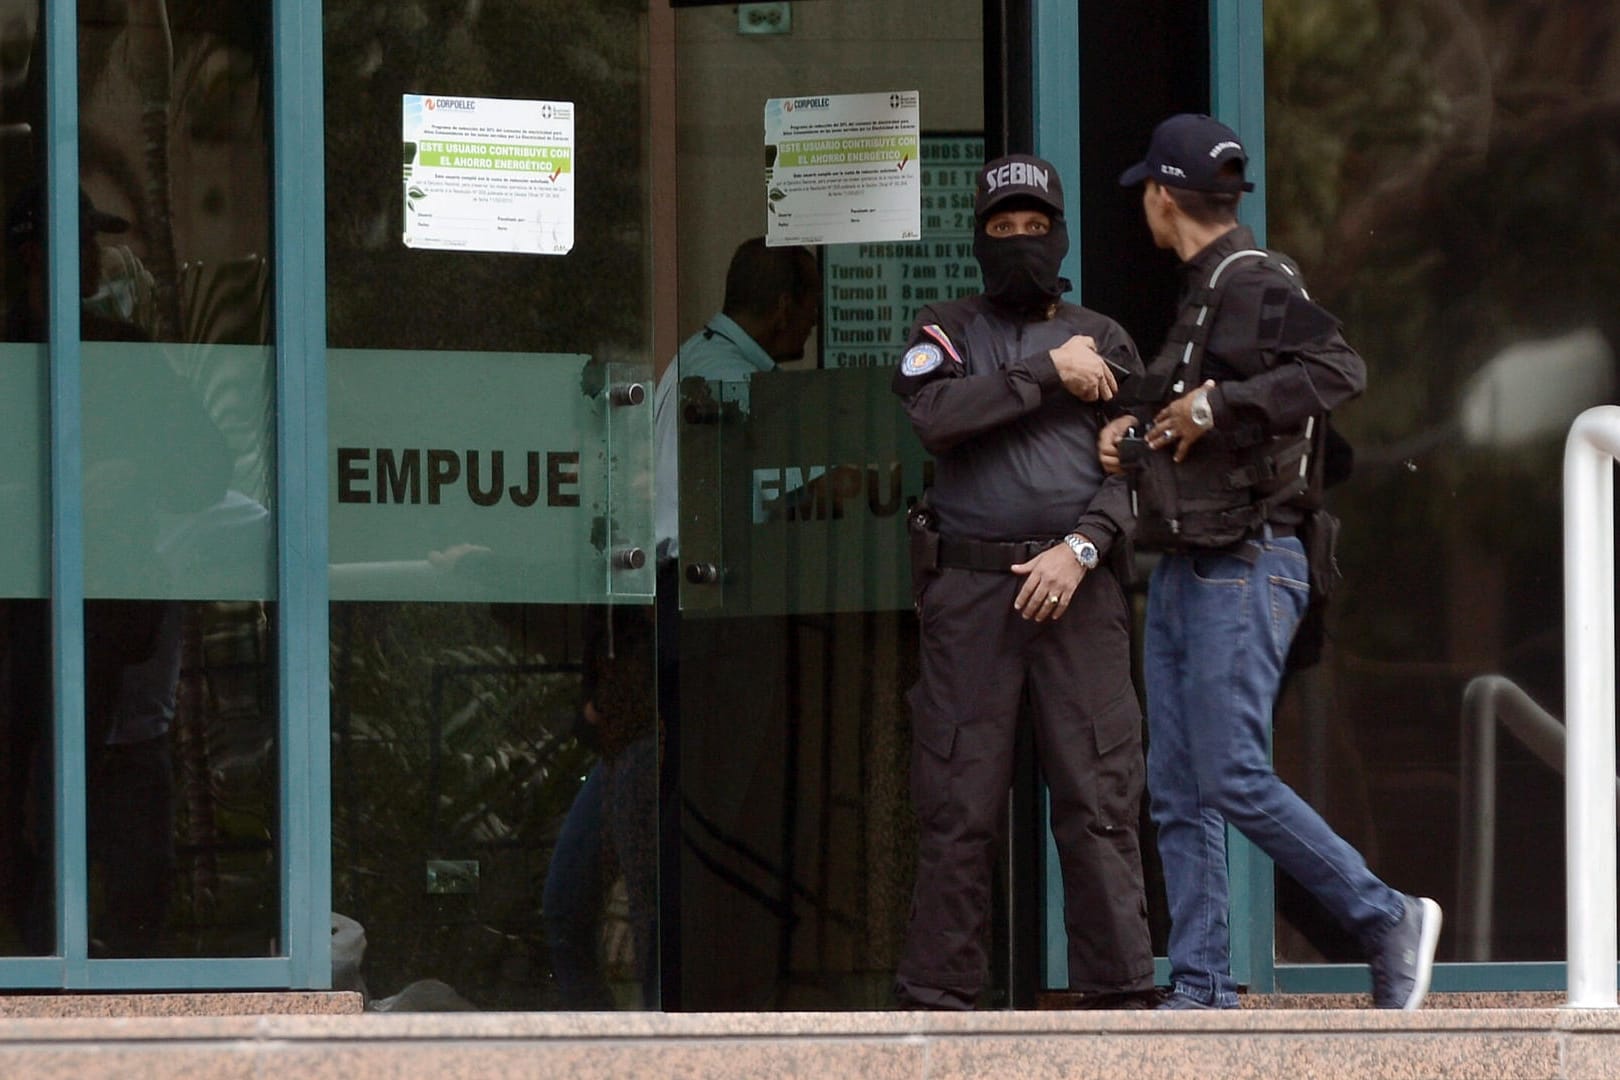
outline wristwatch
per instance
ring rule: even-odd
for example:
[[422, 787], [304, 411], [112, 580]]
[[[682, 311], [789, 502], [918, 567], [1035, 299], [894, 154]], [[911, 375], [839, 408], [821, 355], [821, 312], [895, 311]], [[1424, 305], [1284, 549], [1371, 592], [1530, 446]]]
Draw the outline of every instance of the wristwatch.
[[1100, 559], [1099, 552], [1095, 544], [1076, 533], [1070, 533], [1063, 538], [1063, 542], [1068, 546], [1082, 566], [1087, 570], [1095, 569], [1099, 564]]
[[1192, 423], [1201, 429], [1209, 429], [1213, 423], [1213, 413], [1207, 390], [1201, 389], [1194, 393], [1191, 400], [1189, 413]]

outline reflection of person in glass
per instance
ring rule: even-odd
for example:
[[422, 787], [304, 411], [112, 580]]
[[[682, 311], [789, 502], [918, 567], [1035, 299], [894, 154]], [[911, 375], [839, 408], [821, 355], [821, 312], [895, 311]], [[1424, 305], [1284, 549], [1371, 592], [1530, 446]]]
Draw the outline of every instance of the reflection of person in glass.
[[920, 679], [907, 696], [912, 710], [911, 788], [919, 825], [918, 866], [911, 917], [895, 985], [902, 1007], [973, 1009], [985, 978], [992, 864], [1012, 782], [1016, 733], [1026, 707], [1051, 801], [1051, 825], [1062, 870], [1070, 987], [1088, 1007], [1143, 1007], [1153, 999], [1153, 970], [1138, 833], [1143, 777], [1140, 714], [1130, 675], [1129, 610], [1106, 556], [1133, 520], [1124, 479], [1103, 476], [1095, 445], [1120, 373], [1141, 369], [1133, 342], [1114, 320], [1060, 299], [1071, 286], [1059, 273], [1068, 245], [1060, 180], [1051, 164], [1025, 154], [988, 162], [979, 172], [974, 253], [983, 271], [984, 293], [922, 308], [892, 384], [936, 469], [928, 507], [912, 514], [914, 592], [920, 619]]
[[616, 1007], [598, 959], [601, 919], [608, 887], [615, 876], [622, 876], [626, 891], [633, 949], [644, 1009], [658, 1005], [657, 922], [657, 814], [659, 734], [652, 693], [654, 662], [653, 619], [647, 607], [611, 606], [589, 608], [579, 736], [601, 754], [576, 796], [559, 833], [542, 892], [542, 908], [555, 977], [566, 1008], [604, 1010]]
[[[91, 916], [92, 953], [107, 956], [153, 955], [167, 910], [174, 862], [173, 773], [168, 733], [174, 717], [184, 635], [183, 605], [177, 600], [101, 599], [86, 602], [84, 612], [87, 849], [100, 896]], [[86, 518], [117, 523], [117, 529], [99, 528], [87, 537], [87, 563], [106, 560], [149, 568], [134, 575], [154, 582], [165, 578], [164, 562], [187, 529], [181, 523], [217, 504], [226, 493], [231, 465], [223, 438], [185, 383], [164, 365], [156, 363], [122, 384], [128, 393], [119, 404], [158, 436], [129, 447], [95, 439], [99, 429], [86, 432], [83, 494]], [[46, 317], [43, 192], [36, 187], [23, 194], [7, 216], [6, 233], [28, 276], [23, 301], [8, 314], [8, 329], [28, 340], [43, 337]], [[126, 230], [127, 221], [99, 211], [83, 191], [79, 192], [81, 253], [81, 335], [85, 341], [145, 342], [149, 337], [140, 327], [93, 303], [101, 288], [98, 234]], [[50, 714], [47, 696], [32, 708], [39, 724]], [[29, 928], [49, 925], [41, 913], [24, 919]], [[31, 904], [49, 903], [48, 890], [35, 889]]]
[[[44, 341], [47, 337], [46, 251], [45, 238], [45, 195], [43, 187], [36, 185], [25, 190], [9, 210], [6, 220], [6, 243], [19, 264], [24, 285], [23, 294], [15, 299], [6, 312], [6, 341]], [[97, 210], [86, 192], [79, 190], [79, 226], [81, 299], [89, 302], [101, 290], [101, 258], [97, 235], [104, 233], [124, 233], [130, 226], [125, 219]], [[88, 302], [81, 313], [84, 340], [147, 340], [147, 335], [133, 324], [101, 314]]]
[[678, 383], [696, 377], [716, 383], [744, 383], [758, 373], [774, 370], [778, 364], [802, 358], [808, 336], [818, 321], [822, 294], [815, 256], [804, 246], [768, 247], [763, 236], [744, 241], [735, 251], [728, 268], [722, 309], [680, 347], [677, 361], [670, 362], [658, 380], [655, 395], [656, 454], [655, 523], [661, 559], [671, 559], [679, 553], [677, 530], [677, 435]]

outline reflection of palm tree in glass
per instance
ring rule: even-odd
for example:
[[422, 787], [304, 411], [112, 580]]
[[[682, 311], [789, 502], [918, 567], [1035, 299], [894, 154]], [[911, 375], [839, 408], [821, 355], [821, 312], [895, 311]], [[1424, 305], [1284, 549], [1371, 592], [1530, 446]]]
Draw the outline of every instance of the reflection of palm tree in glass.
[[[139, 271], [152, 282], [140, 301], [150, 309], [139, 321], [153, 341], [184, 341], [203, 324], [187, 286], [210, 272], [204, 268], [241, 256], [221, 251], [221, 233], [212, 230], [212, 216], [227, 210], [236, 224], [250, 228], [269, 220], [252, 183], [233, 193], [227, 177], [197, 163], [196, 146], [235, 143], [250, 161], [266, 146], [268, 117], [258, 84], [268, 65], [268, 37], [226, 31], [231, 19], [204, 6], [186, 5], [171, 14], [166, 0], [126, 0], [118, 5], [97, 5], [117, 14], [80, 17], [82, 110], [81, 177], [94, 198], [130, 219], [134, 233], [129, 250], [139, 253]], [[173, 177], [179, 161], [189, 174], [177, 187]], [[246, 311], [238, 319], [244, 326], [264, 321]], [[207, 215], [207, 228], [197, 221], [198, 212]]]
[[141, 124], [143, 157], [150, 171], [143, 193], [142, 210], [149, 244], [145, 262], [157, 285], [157, 340], [170, 340], [179, 328], [178, 263], [173, 224], [173, 207], [171, 195], [169, 122], [173, 111], [174, 51], [166, 0], [130, 0], [127, 11], [127, 31], [131, 46], [120, 54], [137, 88], [142, 103]]

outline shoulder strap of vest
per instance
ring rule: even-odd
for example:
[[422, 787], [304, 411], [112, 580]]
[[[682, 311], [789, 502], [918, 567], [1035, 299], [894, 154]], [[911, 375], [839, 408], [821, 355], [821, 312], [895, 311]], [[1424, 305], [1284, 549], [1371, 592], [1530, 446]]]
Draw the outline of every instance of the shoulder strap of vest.
[[1220, 261], [1210, 275], [1207, 285], [1212, 290], [1218, 287], [1221, 278], [1229, 266], [1238, 260], [1246, 258], [1271, 258], [1271, 253], [1264, 249], [1242, 249], [1229, 254]]
[[[1228, 272], [1240, 260], [1257, 259], [1286, 277], [1309, 300], [1309, 295], [1298, 272], [1285, 257], [1265, 249], [1251, 248], [1228, 253], [1215, 267], [1207, 280], [1193, 290], [1181, 308], [1177, 321], [1170, 329], [1163, 347], [1136, 388], [1133, 400], [1158, 404], [1183, 394], [1189, 386], [1196, 385], [1201, 377], [1204, 351], [1214, 314], [1219, 306]], [[1171, 363], [1165, 354], [1173, 350], [1180, 352]]]
[[1211, 323], [1211, 314], [1218, 308], [1221, 295], [1221, 280], [1229, 267], [1239, 260], [1251, 258], [1268, 258], [1270, 253], [1262, 249], [1244, 249], [1227, 254], [1216, 266], [1203, 286], [1194, 293], [1187, 307], [1188, 312], [1194, 303], [1198, 304], [1197, 312], [1186, 322], [1184, 348], [1169, 388], [1173, 396], [1179, 396], [1200, 380], [1205, 347]]

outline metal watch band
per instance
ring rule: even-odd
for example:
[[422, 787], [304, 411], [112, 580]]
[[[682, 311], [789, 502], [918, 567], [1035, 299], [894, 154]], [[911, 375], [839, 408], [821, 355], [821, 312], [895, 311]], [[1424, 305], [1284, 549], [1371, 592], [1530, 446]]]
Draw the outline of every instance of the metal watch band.
[[1088, 570], [1096, 568], [1100, 559], [1099, 551], [1093, 543], [1081, 537], [1077, 534], [1071, 533], [1063, 538], [1064, 542], [1070, 549], [1083, 567]]

